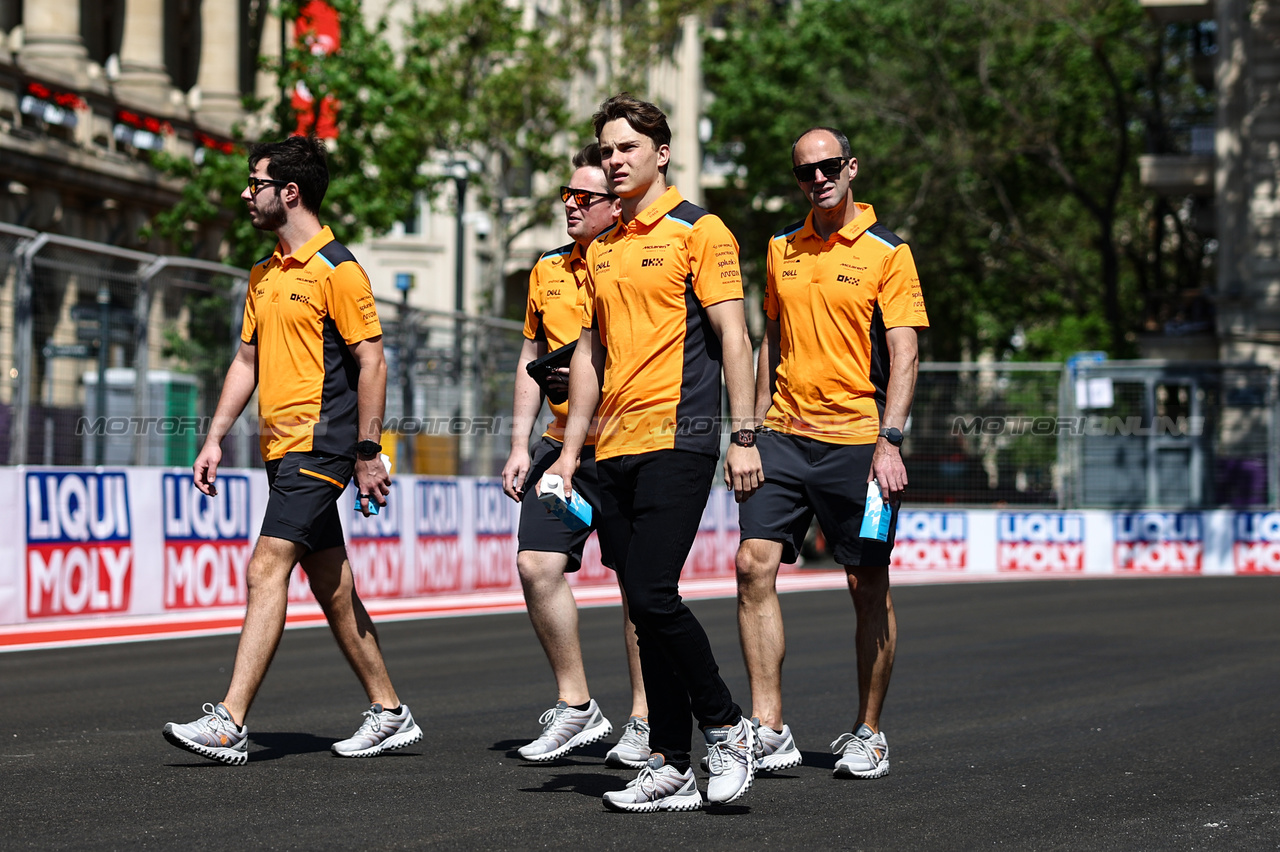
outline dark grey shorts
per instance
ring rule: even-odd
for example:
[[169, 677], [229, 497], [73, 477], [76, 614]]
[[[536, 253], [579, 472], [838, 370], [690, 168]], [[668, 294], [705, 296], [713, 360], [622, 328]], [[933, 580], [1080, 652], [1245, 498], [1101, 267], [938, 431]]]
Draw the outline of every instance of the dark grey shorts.
[[354, 458], [309, 452], [289, 452], [280, 459], [266, 462], [270, 494], [260, 534], [300, 543], [311, 553], [344, 545], [343, 533], [336, 502], [354, 472]]
[[[518, 535], [518, 551], [532, 551], [567, 554], [570, 558], [566, 572], [575, 572], [580, 568], [583, 550], [590, 533], [599, 524], [600, 500], [599, 484], [593, 446], [583, 446], [579, 467], [573, 478], [573, 489], [593, 507], [593, 527], [577, 531], [571, 530], [538, 500], [537, 485], [543, 474], [560, 456], [562, 444], [544, 436], [533, 447], [530, 470], [524, 484]], [[612, 567], [612, 560], [605, 558], [602, 551], [602, 559], [607, 566]]]
[[836, 562], [846, 566], [880, 567], [889, 565], [896, 530], [897, 512], [893, 515], [887, 543], [859, 537], [867, 490], [867, 481], [875, 445], [842, 445], [761, 429], [757, 438], [765, 479], [764, 486], [738, 507], [742, 540], [754, 538], [783, 542], [783, 562], [795, 562], [813, 517], [817, 517]]

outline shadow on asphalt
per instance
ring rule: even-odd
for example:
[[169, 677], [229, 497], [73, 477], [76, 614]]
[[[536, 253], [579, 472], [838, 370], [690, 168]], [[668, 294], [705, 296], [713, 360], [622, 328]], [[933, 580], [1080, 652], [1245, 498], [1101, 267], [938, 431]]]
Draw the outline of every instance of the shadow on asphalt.
[[290, 755], [294, 755], [328, 751], [337, 740], [331, 737], [321, 737], [306, 733], [280, 732], [251, 732], [249, 736], [250, 742], [262, 748], [252, 753], [250, 759], [255, 761], [276, 760]]
[[625, 788], [626, 780], [597, 772], [590, 773], [577, 773], [551, 775], [541, 786], [520, 788], [520, 792], [541, 793], [572, 793], [600, 799], [606, 792]]
[[836, 764], [837, 756], [829, 752], [825, 752], [801, 751], [804, 766], [834, 770]]

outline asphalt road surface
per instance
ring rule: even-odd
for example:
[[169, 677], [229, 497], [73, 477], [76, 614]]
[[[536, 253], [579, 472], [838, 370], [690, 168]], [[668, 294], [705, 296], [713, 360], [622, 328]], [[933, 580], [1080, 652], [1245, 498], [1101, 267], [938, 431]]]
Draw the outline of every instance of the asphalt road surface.
[[[224, 690], [237, 639], [219, 637], [0, 654], [0, 849], [456, 848], [461, 849], [884, 849], [1243, 850], [1280, 848], [1280, 579], [1234, 578], [1114, 579], [901, 587], [895, 593], [900, 633], [896, 671], [882, 723], [891, 747], [892, 773], [875, 781], [834, 780], [827, 744], [850, 725], [856, 703], [850, 600], [840, 591], [784, 595], [789, 651], [784, 677], [786, 712], [806, 761], [800, 768], [762, 777], [739, 803], [688, 814], [619, 815], [603, 810], [600, 796], [625, 785], [635, 772], [607, 769], [603, 759], [612, 738], [550, 765], [524, 763], [513, 749], [539, 733], [538, 715], [557, 698], [548, 668], [523, 613], [386, 624], [380, 632], [394, 680], [427, 734], [417, 746], [369, 760], [334, 759], [328, 746], [356, 729], [366, 699], [325, 629], [288, 630], [249, 720], [251, 743], [248, 765], [232, 768], [176, 750], [160, 737], [165, 721], [190, 721]], [[617, 728], [626, 720], [628, 695], [617, 607], [582, 611], [582, 633], [592, 691]], [[736, 698], [749, 705], [732, 600], [694, 601]]]

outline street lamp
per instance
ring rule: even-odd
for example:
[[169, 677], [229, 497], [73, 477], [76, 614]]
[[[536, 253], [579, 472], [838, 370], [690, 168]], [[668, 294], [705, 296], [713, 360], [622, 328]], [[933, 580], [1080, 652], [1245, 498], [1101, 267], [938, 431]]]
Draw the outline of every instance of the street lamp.
[[[463, 367], [465, 322], [465, 300], [466, 196], [470, 173], [480, 170], [477, 162], [466, 159], [454, 159], [444, 163], [444, 173], [454, 178], [456, 193], [455, 248], [455, 285], [454, 300], [455, 322], [453, 349], [453, 371], [458, 401], [454, 416], [459, 419], [462, 415], [464, 394], [463, 381], [465, 372]], [[463, 475], [469, 473], [469, 453], [463, 449], [469, 438], [469, 434], [463, 433], [458, 436], [456, 473]]]

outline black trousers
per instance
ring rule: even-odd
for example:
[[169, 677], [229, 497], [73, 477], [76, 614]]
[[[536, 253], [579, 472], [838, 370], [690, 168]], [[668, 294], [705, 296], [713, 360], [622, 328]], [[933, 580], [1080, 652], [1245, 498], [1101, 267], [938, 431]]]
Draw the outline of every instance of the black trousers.
[[643, 678], [648, 701], [651, 751], [662, 754], [666, 762], [683, 769], [688, 766], [692, 737], [690, 714], [703, 727], [737, 724], [743, 713], [721, 677], [704, 629], [680, 597], [678, 586], [683, 565], [693, 544], [708, 497], [717, 461], [715, 457], [678, 450], [662, 450], [630, 456], [615, 457], [597, 461], [601, 492], [601, 516], [597, 531], [617, 561], [616, 569], [628, 599], [631, 620], [636, 627]]

